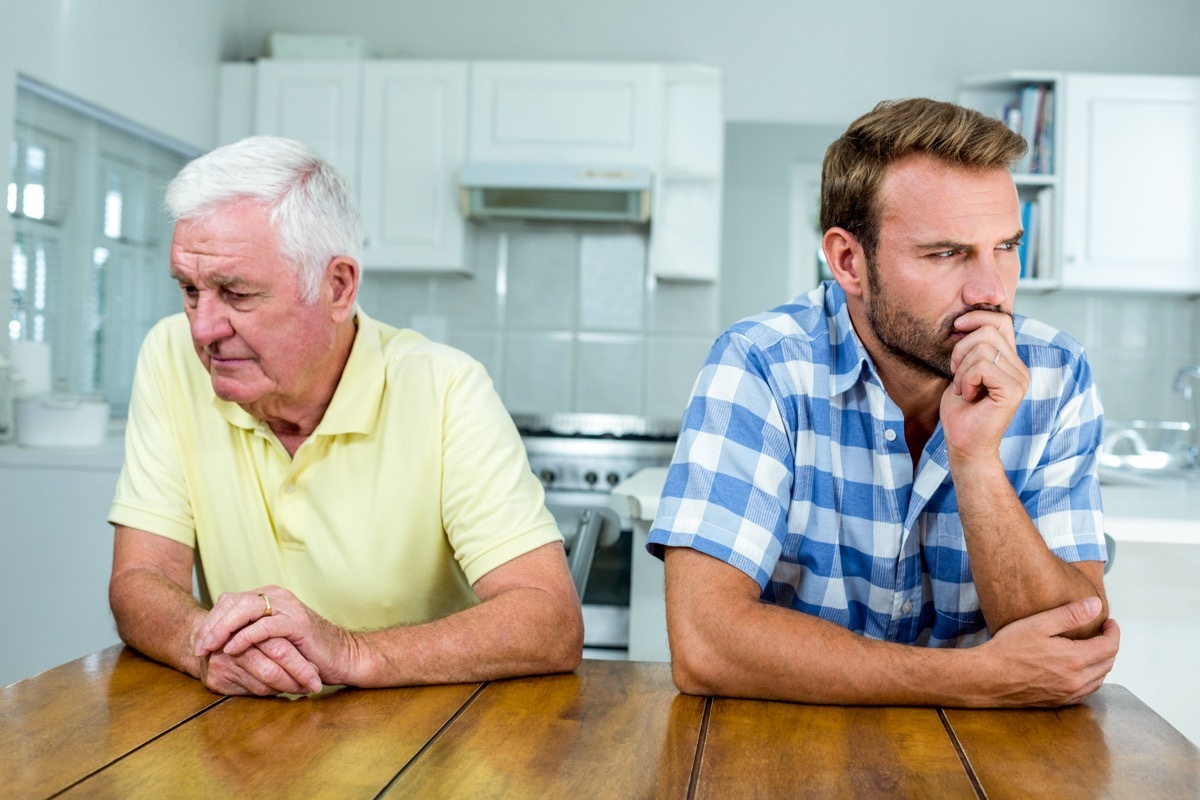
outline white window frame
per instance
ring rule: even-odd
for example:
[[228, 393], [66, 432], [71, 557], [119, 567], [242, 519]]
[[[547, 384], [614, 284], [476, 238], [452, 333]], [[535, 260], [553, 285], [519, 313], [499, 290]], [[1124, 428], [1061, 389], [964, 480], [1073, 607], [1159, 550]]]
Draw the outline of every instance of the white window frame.
[[[146, 332], [161, 317], [180, 310], [178, 291], [168, 274], [170, 224], [162, 205], [162, 193], [171, 177], [200, 151], [33, 80], [19, 75], [14, 143], [51, 135], [70, 141], [74, 148], [72, 175], [62, 176], [57, 188], [66, 195], [64, 209], [58, 220], [48, 221], [13, 215], [13, 253], [23, 244], [27, 249], [38, 242], [53, 242], [58, 260], [46, 300], [44, 329], [34, 330], [29, 325], [17, 331], [12, 323], [19, 310], [14, 306], [4, 323], [8, 337], [50, 341], [52, 390], [107, 398], [115, 416], [123, 416], [127, 408], [137, 351]], [[126, 183], [139, 184], [149, 192], [138, 197], [126, 191], [126, 222], [117, 238], [105, 234], [106, 170], [119, 171]], [[96, 262], [101, 248], [109, 254], [102, 269]], [[5, 277], [12, 287], [12, 254]]]

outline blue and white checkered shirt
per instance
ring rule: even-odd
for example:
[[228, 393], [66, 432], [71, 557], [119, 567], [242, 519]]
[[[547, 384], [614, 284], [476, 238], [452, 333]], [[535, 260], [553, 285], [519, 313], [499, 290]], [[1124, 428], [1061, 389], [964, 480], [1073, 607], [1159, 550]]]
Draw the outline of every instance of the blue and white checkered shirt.
[[[973, 583], [942, 428], [938, 426], [922, 452], [915, 476], [899, 407], [887, 396], [871, 359], [854, 332], [841, 288], [830, 281], [789, 304], [737, 323], [716, 342], [694, 388], [647, 549], [661, 558], [664, 546], [694, 548], [742, 570], [762, 586], [762, 600], [815, 615], [871, 638], [939, 647], [974, 645], [989, 637]], [[1016, 350], [1031, 372], [1030, 387], [1000, 445], [1010, 482], [1051, 551], [1065, 561], [1106, 559], [1095, 451], [1102, 438], [1102, 412], [1086, 357], [1077, 341], [1039, 322], [1016, 316]]]

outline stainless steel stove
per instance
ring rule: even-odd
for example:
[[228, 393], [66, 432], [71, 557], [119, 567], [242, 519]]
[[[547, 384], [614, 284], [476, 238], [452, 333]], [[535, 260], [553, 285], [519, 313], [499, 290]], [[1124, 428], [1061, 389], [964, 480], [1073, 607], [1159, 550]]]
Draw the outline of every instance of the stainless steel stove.
[[573, 577], [582, 597], [585, 628], [585, 656], [595, 658], [627, 658], [629, 637], [629, 600], [633, 521], [619, 517], [612, 509], [610, 495], [613, 488], [643, 468], [667, 466], [673, 454], [678, 430], [677, 423], [632, 416], [576, 413], [541, 416], [514, 414], [513, 418], [521, 434], [533, 472], [542, 480], [547, 504], [563, 531]]

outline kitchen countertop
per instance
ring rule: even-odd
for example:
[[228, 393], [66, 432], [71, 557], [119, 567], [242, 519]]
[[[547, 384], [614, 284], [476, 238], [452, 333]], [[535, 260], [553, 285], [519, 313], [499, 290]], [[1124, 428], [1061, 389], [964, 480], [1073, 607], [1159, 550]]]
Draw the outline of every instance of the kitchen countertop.
[[1189, 483], [1165, 483], [1155, 486], [1102, 485], [1101, 489], [1105, 512], [1105, 529], [1116, 541], [1171, 544], [1200, 544], [1200, 480]]
[[30, 448], [11, 443], [0, 445], [0, 467], [13, 467], [45, 469], [119, 470], [123, 463], [124, 455], [124, 419], [110, 422], [106, 438], [100, 446], [88, 448]]
[[[1105, 529], [1116, 541], [1175, 544], [1200, 544], [1200, 481], [1189, 483], [1165, 483], [1155, 486], [1103, 485], [1101, 489], [1105, 512]], [[617, 486], [613, 491], [612, 502], [618, 513], [632, 519], [652, 520], [657, 510], [659, 497], [668, 468], [649, 468], [641, 471]]]

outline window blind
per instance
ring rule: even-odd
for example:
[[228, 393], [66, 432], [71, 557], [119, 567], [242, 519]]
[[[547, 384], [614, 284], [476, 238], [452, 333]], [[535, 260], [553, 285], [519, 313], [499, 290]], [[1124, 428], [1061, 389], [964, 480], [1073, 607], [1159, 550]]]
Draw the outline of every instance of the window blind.
[[13, 180], [7, 190], [7, 208], [16, 229], [9, 273], [13, 301], [8, 326], [9, 339], [49, 342], [51, 353], [51, 380], [54, 391], [105, 397], [119, 416], [127, 407], [138, 345], [155, 321], [180, 309], [178, 292], [168, 275], [170, 228], [161, 200], [166, 183], [196, 152], [145, 128], [23, 77], [18, 82], [14, 141], [10, 149]]

